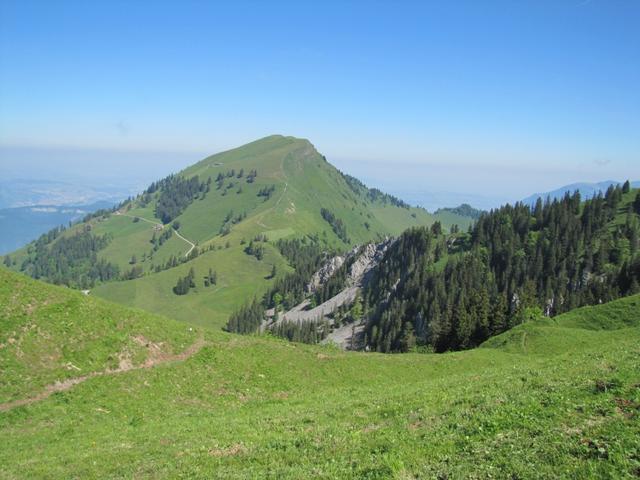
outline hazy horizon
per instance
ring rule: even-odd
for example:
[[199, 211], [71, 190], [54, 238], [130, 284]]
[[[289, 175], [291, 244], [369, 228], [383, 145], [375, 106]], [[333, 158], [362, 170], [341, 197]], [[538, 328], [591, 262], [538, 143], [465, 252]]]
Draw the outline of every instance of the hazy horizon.
[[[598, 166], [584, 170], [580, 177], [575, 177], [573, 170], [560, 167], [543, 169], [529, 168], [526, 183], [517, 182], [525, 169], [482, 164], [469, 164], [424, 163], [331, 157], [320, 146], [316, 145], [320, 152], [326, 155], [328, 160], [344, 172], [355, 176], [370, 186], [382, 189], [412, 204], [420, 205], [430, 210], [467, 203], [477, 208], [490, 209], [508, 202], [513, 203], [533, 194], [554, 190], [566, 185], [583, 182], [595, 183], [610, 180], [621, 182], [638, 180], [640, 177], [624, 177], [624, 173], [607, 169], [605, 174]], [[149, 183], [169, 174], [174, 173], [208, 156], [241, 145], [234, 145], [206, 153], [200, 152], [147, 151], [69, 148], [54, 148], [0, 147], [0, 156], [3, 160], [0, 172], [4, 181], [19, 180], [43, 180], [61, 182], [77, 185], [118, 187], [124, 196], [141, 192]], [[504, 183], [503, 188], [490, 190], [485, 187], [497, 178]], [[462, 168], [466, 175], [459, 175]]]

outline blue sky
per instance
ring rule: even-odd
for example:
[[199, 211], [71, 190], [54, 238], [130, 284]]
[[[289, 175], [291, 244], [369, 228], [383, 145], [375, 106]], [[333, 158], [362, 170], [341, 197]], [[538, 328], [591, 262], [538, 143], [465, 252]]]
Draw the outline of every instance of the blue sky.
[[275, 132], [309, 138], [332, 163], [377, 185], [397, 192], [442, 191], [511, 199], [576, 181], [640, 178], [640, 1], [580, 0], [485, 2], [118, 2], [40, 2], [0, 0], [0, 175], [77, 175], [80, 164], [88, 178], [127, 168], [133, 175], [156, 177], [195, 161], [204, 156]]

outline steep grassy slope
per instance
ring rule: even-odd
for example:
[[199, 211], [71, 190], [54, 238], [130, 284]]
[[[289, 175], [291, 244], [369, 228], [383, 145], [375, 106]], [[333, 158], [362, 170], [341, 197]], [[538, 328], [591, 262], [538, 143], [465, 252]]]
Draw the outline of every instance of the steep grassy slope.
[[[206, 331], [207, 346], [186, 361], [163, 364], [155, 368], [97, 377], [38, 402], [0, 412], [0, 434], [7, 440], [0, 448], [0, 478], [147, 478], [470, 478], [632, 478], [640, 469], [640, 388], [640, 297], [635, 296], [597, 307], [578, 310], [553, 320], [522, 325], [476, 350], [442, 355], [409, 354], [393, 355], [346, 353], [319, 347], [287, 343], [264, 337], [242, 337]], [[138, 317], [144, 325], [156, 324], [175, 345], [181, 345], [183, 332], [168, 320], [117, 307], [86, 297], [3, 272], [3, 281], [21, 288], [0, 290], [0, 305], [24, 306], [33, 299], [63, 298], [56, 321], [75, 321], [74, 329], [82, 329], [85, 312], [104, 308], [104, 336], [125, 318]], [[3, 340], [2, 378], [16, 379], [4, 388], [4, 398], [20, 397], [34, 390], [15, 367], [16, 350]], [[5, 324], [25, 325], [24, 313], [5, 308], [2, 320], [2, 336], [7, 337]], [[39, 371], [50, 356], [46, 347], [34, 350], [31, 363]], [[52, 321], [44, 313], [31, 321], [33, 331]], [[66, 355], [75, 355], [76, 344], [70, 341]]]
[[[260, 295], [273, 280], [267, 277], [274, 264], [282, 274], [287, 269], [285, 261], [272, 245], [267, 245], [265, 258], [259, 262], [244, 253], [242, 242], [264, 234], [271, 242], [284, 237], [315, 235], [330, 248], [345, 249], [348, 245], [339, 238], [321, 215], [320, 208], [326, 208], [344, 223], [350, 244], [361, 243], [389, 234], [395, 235], [411, 225], [428, 225], [439, 219], [446, 225], [456, 223], [465, 229], [471, 219], [449, 214], [434, 216], [421, 209], [399, 207], [386, 200], [371, 198], [348, 184], [344, 176], [326, 161], [308, 141], [289, 137], [273, 136], [207, 158], [181, 173], [185, 178], [197, 175], [201, 181], [234, 171], [236, 176], [226, 178], [220, 190], [214, 184], [203, 200], [195, 200], [178, 218], [181, 235], [199, 245], [200, 249], [216, 248], [190, 262], [186, 268], [179, 267], [131, 281], [107, 283], [95, 289], [93, 294], [122, 303], [143, 308], [182, 320], [217, 327], [222, 326], [232, 311], [255, 295]], [[135, 201], [127, 217], [114, 215], [106, 220], [95, 220], [94, 233], [112, 233], [114, 240], [100, 254], [101, 258], [117, 263], [122, 269], [129, 268], [128, 263], [134, 253], [140, 259], [149, 249], [149, 240], [153, 234], [153, 226], [143, 221], [133, 223], [132, 217], [138, 216], [156, 221], [153, 201], [142, 209]], [[187, 295], [178, 297], [170, 292], [177, 279], [192, 266], [198, 275], [204, 275], [210, 267], [217, 271], [220, 281], [216, 288], [200, 288]], [[164, 263], [171, 256], [187, 252], [190, 246], [174, 235], [154, 255], [153, 259], [139, 264], [149, 273], [152, 264]], [[230, 214], [246, 214], [246, 218], [232, 226], [230, 233], [221, 236], [220, 231], [225, 219]], [[275, 190], [267, 200], [257, 195], [261, 189], [273, 186]], [[258, 171], [254, 183], [247, 183], [246, 178], [251, 170]], [[238, 179], [241, 170], [245, 174]]]
[[2, 373], [0, 384], [0, 403], [23, 398], [41, 391], [45, 386], [57, 381], [62, 381], [92, 372], [119, 368], [124, 361], [138, 366], [149, 358], [148, 344], [159, 345], [162, 352], [173, 353], [182, 351], [196, 339], [198, 332], [180, 323], [164, 319], [160, 321], [146, 312], [130, 309], [98, 299], [90, 299], [79, 292], [64, 288], [46, 286], [25, 276], [12, 273], [0, 267], [0, 368]]
[[[92, 294], [126, 305], [131, 305], [193, 324], [212, 327], [222, 327], [226, 322], [230, 314], [244, 301], [260, 295], [273, 280], [269, 278], [273, 264], [281, 274], [290, 269], [275, 247], [269, 244], [265, 245], [265, 255], [262, 261], [244, 253], [242, 244], [237, 243], [227, 249], [213, 250], [201, 255], [197, 259], [168, 270], [131, 281], [117, 282], [105, 284], [93, 290]], [[178, 277], [185, 276], [193, 266], [198, 277], [207, 273], [210, 267], [217, 271], [218, 282], [215, 286], [205, 287], [199, 277], [196, 287], [184, 296], [176, 296], [172, 290]]]

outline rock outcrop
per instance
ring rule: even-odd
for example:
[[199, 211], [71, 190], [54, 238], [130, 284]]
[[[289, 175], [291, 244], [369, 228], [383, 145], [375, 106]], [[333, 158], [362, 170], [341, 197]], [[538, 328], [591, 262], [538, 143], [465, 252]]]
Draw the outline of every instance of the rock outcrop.
[[334, 256], [325, 263], [318, 271], [314, 273], [306, 287], [306, 291], [309, 293], [314, 293], [332, 277], [335, 273], [344, 263], [346, 256]]
[[368, 275], [372, 270], [380, 261], [386, 251], [393, 242], [392, 239], [387, 238], [379, 243], [370, 243], [362, 247], [356, 246], [344, 256], [335, 256], [328, 260], [318, 271], [314, 273], [306, 287], [307, 293], [314, 293], [323, 285], [346, 263], [351, 262], [347, 276], [346, 287], [363, 286], [368, 280]]
[[323, 303], [309, 310], [310, 301], [306, 300], [280, 316], [274, 323], [285, 320], [292, 321], [311, 321], [320, 320], [335, 312], [340, 306], [352, 304], [362, 287], [366, 285], [374, 268], [380, 261], [386, 251], [394, 241], [386, 238], [383, 242], [367, 244], [363, 247], [356, 247], [344, 256], [337, 256], [332, 258], [324, 264], [322, 268], [313, 275], [307, 290], [312, 293], [322, 286], [345, 263], [349, 264], [346, 280], [343, 290]]

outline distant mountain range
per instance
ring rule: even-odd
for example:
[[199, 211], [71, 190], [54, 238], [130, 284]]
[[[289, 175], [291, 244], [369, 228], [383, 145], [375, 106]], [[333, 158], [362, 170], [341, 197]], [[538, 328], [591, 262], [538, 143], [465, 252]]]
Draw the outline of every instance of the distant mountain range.
[[[593, 183], [582, 182], [566, 185], [551, 191], [540, 193], [536, 193], [522, 200], [523, 204], [534, 205], [539, 197], [545, 201], [548, 197], [552, 200], [561, 198], [567, 193], [574, 193], [576, 190], [580, 192], [582, 199], [586, 199], [591, 198], [600, 192], [604, 192], [612, 185], [616, 185], [625, 183], [611, 180], [601, 182]], [[630, 183], [633, 188], [640, 188], [640, 181], [635, 181]]]
[[100, 201], [87, 205], [70, 206], [40, 205], [0, 209], [0, 255], [13, 251], [32, 241], [42, 234], [57, 226], [64, 225], [80, 219], [89, 213], [102, 209], [111, 208], [115, 202]]
[[6, 179], [0, 182], [0, 255], [18, 249], [52, 228], [75, 221], [96, 210], [112, 207], [132, 194], [129, 187], [103, 185], [99, 186], [39, 179]]
[[99, 187], [82, 184], [36, 179], [6, 179], [0, 182], [0, 209], [8, 208], [42, 206], [48, 207], [53, 206], [85, 206], [101, 201], [116, 203], [136, 192], [127, 187], [100, 185]]
[[512, 200], [507, 196], [497, 194], [493, 195], [485, 195], [468, 192], [457, 192], [439, 191], [424, 189], [396, 188], [394, 189], [387, 189], [388, 192], [400, 198], [410, 204], [419, 206], [424, 208], [431, 212], [444, 208], [452, 208], [464, 204], [470, 205], [474, 208], [481, 210], [488, 210], [499, 207]]
[[[509, 203], [514, 204], [518, 197], [510, 198], [506, 196], [502, 196], [498, 193], [489, 196], [465, 192], [453, 192], [399, 189], [389, 189], [390, 192], [410, 204], [420, 206], [432, 212], [452, 212], [466, 205], [478, 211], [488, 211]], [[538, 198], [546, 199], [548, 197], [554, 199], [563, 197], [566, 192], [572, 193], [576, 190], [579, 190], [583, 199], [591, 198], [599, 192], [605, 192], [610, 185], [622, 184], [623, 182], [609, 180], [600, 182], [578, 182], [560, 187], [551, 191], [535, 193], [519, 201], [533, 206]], [[640, 181], [632, 181], [630, 185], [634, 188], [640, 188]], [[450, 207], [457, 204], [457, 207]]]

